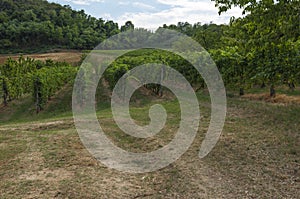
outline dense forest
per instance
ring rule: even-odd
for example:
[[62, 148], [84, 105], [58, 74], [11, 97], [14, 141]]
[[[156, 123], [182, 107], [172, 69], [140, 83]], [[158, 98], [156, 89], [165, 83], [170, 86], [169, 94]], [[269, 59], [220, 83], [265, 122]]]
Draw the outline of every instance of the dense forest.
[[120, 32], [118, 24], [112, 21], [106, 21], [102, 19], [96, 19], [96, 18], [86, 14], [83, 10], [79, 11], [72, 10], [70, 6], [62, 6], [58, 4], [48, 2], [44, 0], [0, 0], [0, 46], [1, 52], [15, 52], [35, 49], [39, 50], [42, 48], [55, 48], [82, 49], [91, 49], [105, 39]]
[[[107, 38], [119, 33], [130, 29], [134, 29], [134, 25], [130, 20], [120, 27], [113, 21], [106, 21], [102, 19], [98, 19], [86, 14], [84, 10], [78, 11], [73, 10], [67, 5], [63, 6], [59, 4], [51, 3], [44, 0], [2, 0], [0, 3], [0, 53], [29, 52], [38, 52], [44, 49], [58, 48], [75, 49], [92, 49]], [[178, 31], [193, 37], [202, 44], [205, 48], [209, 49], [217, 47], [223, 34], [223, 30], [226, 26], [225, 25], [205, 24], [198, 23], [193, 25], [186, 22], [180, 22], [176, 25], [163, 25], [163, 28], [167, 28]], [[145, 30], [148, 35], [152, 32]]]

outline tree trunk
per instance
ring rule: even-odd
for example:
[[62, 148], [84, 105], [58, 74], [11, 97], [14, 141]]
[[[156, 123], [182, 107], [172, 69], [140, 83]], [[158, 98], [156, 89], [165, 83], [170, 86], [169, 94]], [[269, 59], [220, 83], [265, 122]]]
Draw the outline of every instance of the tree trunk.
[[276, 93], [274, 85], [271, 85], [270, 92], [270, 97], [275, 97], [276, 95]]
[[163, 90], [162, 85], [161, 85], [164, 80], [164, 76], [165, 70], [163, 66], [161, 69], [161, 76], [159, 88], [158, 94], [160, 98], [161, 97], [163, 96]]
[[39, 93], [37, 92], [39, 92], [37, 88], [36, 89], [36, 114], [37, 114], [41, 111], [40, 106], [40, 99], [39, 101], [40, 97], [39, 99]]
[[8, 102], [8, 98], [7, 100], [8, 96], [8, 92], [6, 82], [5, 83], [4, 78], [2, 84], [3, 94], [3, 98], [4, 106], [7, 106]]
[[295, 88], [295, 84], [292, 82], [293, 83], [288, 83], [289, 88], [292, 90], [296, 89]]
[[240, 88], [239, 95], [241, 96], [245, 95], [244, 89], [242, 88]]
[[8, 102], [7, 104], [7, 96], [4, 92], [3, 97], [4, 106], [7, 106]]
[[35, 95], [36, 100], [35, 98], [36, 104], [36, 111], [37, 115], [41, 110], [42, 112], [42, 107], [41, 102], [42, 104], [42, 99], [41, 86], [42, 86], [39, 78], [37, 78], [34, 83], [35, 94], [36, 96]]

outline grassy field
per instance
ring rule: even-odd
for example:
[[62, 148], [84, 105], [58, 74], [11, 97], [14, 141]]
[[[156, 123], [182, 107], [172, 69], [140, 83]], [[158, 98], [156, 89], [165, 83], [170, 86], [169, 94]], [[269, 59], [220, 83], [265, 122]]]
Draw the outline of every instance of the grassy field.
[[[18, 100], [10, 102], [8, 106], [0, 106], [0, 198], [297, 198], [300, 190], [300, 103], [299, 96], [300, 90], [290, 91], [281, 87], [277, 89], [278, 93], [277, 97], [271, 100], [265, 96], [269, 89], [257, 89], [247, 90], [248, 95], [241, 98], [237, 96], [236, 91], [228, 93], [228, 112], [223, 133], [217, 145], [209, 155], [203, 159], [198, 158], [199, 149], [207, 131], [210, 119], [210, 99], [207, 91], [199, 91], [197, 95], [200, 103], [201, 119], [200, 126], [196, 139], [188, 151], [174, 163], [165, 168], [155, 172], [143, 174], [132, 174], [120, 172], [107, 168], [90, 155], [80, 140], [73, 122], [71, 102], [72, 96], [72, 86], [67, 86], [51, 98], [44, 111], [37, 115], [31, 96], [25, 96]], [[160, 103], [165, 107], [168, 113], [167, 123], [163, 130], [156, 136], [148, 139], [139, 139], [128, 136], [121, 131], [114, 122], [110, 108], [110, 92], [104, 83], [97, 93], [97, 114], [99, 121], [107, 136], [118, 146], [126, 150], [138, 153], [152, 151], [162, 147], [169, 143], [177, 131], [180, 119], [180, 108], [178, 103], [171, 94], [166, 94], [163, 98], [159, 98], [143, 89], [139, 90], [132, 98], [131, 107], [131, 116], [140, 125], [149, 123], [148, 111], [152, 104]], [[31, 56], [40, 59], [54, 58], [58, 61], [67, 61], [72, 63], [81, 57], [81, 52], [58, 52], [60, 53], [35, 55]], [[107, 52], [98, 51], [105, 56], [113, 55], [117, 52]]]
[[[45, 112], [35, 116], [32, 109], [34, 106], [28, 96], [7, 108], [1, 108], [0, 145], [0, 198], [298, 198], [300, 187], [300, 133], [300, 105], [292, 105], [272, 104], [233, 97], [228, 99], [228, 114], [224, 130], [220, 140], [212, 152], [204, 159], [198, 159], [199, 147], [206, 133], [210, 117], [210, 102], [207, 92], [198, 93], [202, 117], [198, 134], [191, 148], [179, 160], [165, 168], [155, 172], [143, 174], [130, 174], [120, 172], [107, 168], [91, 156], [80, 141], [73, 123], [70, 99], [71, 88], [67, 87], [52, 99]], [[150, 139], [135, 139], [121, 132], [117, 127], [113, 120], [108, 101], [99, 93], [98, 114], [99, 120], [108, 137], [119, 146], [129, 151], [138, 152], [152, 151], [165, 145], [172, 139], [178, 127], [180, 109], [176, 100], [159, 99], [153, 96], [145, 98], [137, 92], [139, 99], [134, 97], [131, 107], [131, 115], [139, 123], [148, 123], [148, 108], [155, 103], [160, 103], [168, 110], [168, 121], [165, 128], [156, 136]]]

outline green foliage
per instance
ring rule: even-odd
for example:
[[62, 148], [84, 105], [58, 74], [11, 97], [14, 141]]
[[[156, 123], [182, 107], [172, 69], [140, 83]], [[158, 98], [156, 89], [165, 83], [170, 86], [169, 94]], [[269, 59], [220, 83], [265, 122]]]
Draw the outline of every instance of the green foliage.
[[133, 30], [134, 29], [134, 25], [131, 21], [127, 21], [124, 26], [121, 26], [121, 32], [128, 31], [129, 30]]
[[66, 84], [72, 80], [74, 80], [77, 72], [77, 68], [65, 63], [54, 62], [51, 60], [47, 60], [44, 62], [34, 60], [30, 58], [25, 58], [21, 57], [16, 61], [10, 58], [4, 63], [6, 64], [0, 66], [0, 79], [2, 95], [4, 100], [3, 100], [6, 106], [9, 100], [17, 99], [26, 94], [32, 94], [37, 106], [37, 110], [41, 110], [45, 105], [50, 98], [52, 96]]
[[32, 86], [31, 92], [37, 107], [37, 112], [38, 112], [43, 109], [46, 104], [51, 97], [64, 86], [71, 81], [74, 80], [78, 69], [66, 63], [54, 63], [52, 64], [44, 67], [37, 71], [36, 73], [32, 75], [31, 79], [33, 88]]
[[[105, 79], [108, 81], [111, 88], [114, 88], [119, 79], [126, 73], [130, 70], [138, 66], [151, 63], [161, 64], [172, 67], [184, 76], [190, 83], [194, 84], [198, 84], [203, 82], [202, 78], [199, 78], [199, 74], [194, 67], [190, 63], [180, 56], [170, 52], [162, 50], [152, 49], [139, 49], [141, 50], [132, 51], [120, 57], [111, 64], [105, 72], [104, 75]], [[152, 85], [147, 85], [146, 87], [151, 90], [158, 94], [161, 86], [154, 84]], [[168, 77], [165, 73], [164, 78]], [[151, 75], [151, 73], [148, 74]]]
[[123, 75], [127, 73], [130, 67], [129, 65], [125, 64], [113, 63], [107, 70], [105, 74], [105, 77], [108, 82], [109, 82], [111, 90], [112, 89], [113, 89], [119, 80]]
[[[29, 75], [37, 71], [37, 64], [40, 62], [35, 62], [33, 59], [20, 57], [17, 61], [13, 60], [10, 58], [6, 61], [4, 65], [0, 66], [0, 77], [2, 80], [2, 85], [3, 95], [5, 94], [4, 98], [7, 99], [16, 99], [29, 92], [31, 84], [29, 80]], [[7, 103], [6, 99], [4, 102]]]
[[190, 24], [187, 22], [180, 22], [176, 25], [173, 24], [168, 26], [169, 25], [164, 24], [163, 27], [164, 28], [177, 31], [182, 33], [191, 37], [207, 50], [213, 49], [217, 49], [223, 46], [224, 44], [222, 40], [222, 38], [224, 35], [225, 30], [228, 28], [226, 25], [218, 25], [213, 23], [207, 24], [195, 23], [194, 25]]
[[97, 19], [86, 14], [83, 10], [79, 11], [72, 10], [70, 6], [62, 6], [58, 4], [52, 3], [42, 0], [2, 0], [0, 4], [0, 53], [27, 51], [32, 49], [53, 48], [87, 49], [92, 49], [102, 41], [107, 38], [120, 32], [118, 24], [112, 21], [105, 21], [102, 19]]
[[[231, 77], [226, 75], [226, 73], [232, 74], [230, 71], [236, 70], [243, 71], [244, 75], [243, 79], [247, 80], [248, 84], [252, 85], [259, 84], [264, 85], [269, 84], [271, 88], [271, 93], [274, 92], [274, 86], [278, 84], [288, 84], [291, 88], [300, 83], [299, 74], [299, 50], [300, 28], [300, 2], [292, 0], [273, 1], [265, 0], [260, 1], [240, 0], [235, 1], [229, 0], [222, 1], [216, 0], [216, 4], [218, 5], [220, 12], [225, 12], [233, 6], [237, 5], [243, 8], [249, 14], [243, 18], [231, 19], [231, 23], [224, 36], [225, 46], [220, 48], [222, 52], [226, 50], [229, 54], [216, 53], [218, 65], [225, 67], [225, 78], [234, 83], [237, 76], [233, 74]], [[235, 46], [235, 50], [239, 55], [238, 57], [229, 50], [228, 46]], [[234, 59], [237, 63], [232, 63], [232, 59]], [[227, 67], [222, 64], [227, 64]]]
[[[214, 0], [221, 14], [235, 6], [240, 6], [247, 15], [239, 19], [232, 18], [229, 25], [223, 25], [180, 22], [175, 25], [163, 25], [163, 28], [174, 30], [190, 36], [210, 52], [220, 71], [227, 86], [242, 89], [260, 85], [269, 85], [273, 90], [275, 85], [287, 84], [291, 89], [300, 84], [300, 0], [263, 0], [259, 1], [247, 0]], [[154, 34], [146, 29], [138, 29], [140, 34], [133, 35], [134, 24], [130, 21], [125, 23], [120, 30], [115, 22], [95, 18], [86, 14], [83, 10], [79, 11], [72, 10], [70, 6], [63, 6], [42, 0], [1, 0], [0, 5], [0, 52], [7, 52], [26, 48], [37, 49], [44, 47], [63, 47], [79, 49], [91, 49], [105, 39], [122, 31], [128, 31], [128, 34], [118, 35], [113, 42], [107, 40], [98, 50], [111, 49], [126, 49], [137, 48], [139, 43], [143, 44], [147, 40], [150, 44], [158, 41], [163, 42], [161, 46], [167, 46], [171, 44], [178, 49], [187, 50], [191, 45], [185, 41], [171, 41], [167, 38], [163, 38], [163, 29], [159, 28]], [[1, 92], [5, 103], [32, 91], [33, 82], [37, 82], [35, 88], [44, 94], [40, 100], [41, 106], [45, 104], [48, 98], [64, 84], [48, 79], [57, 77], [52, 74], [60, 73], [58, 65], [49, 59], [44, 63], [27, 59], [21, 58], [17, 61], [10, 59], [0, 68]], [[164, 51], [149, 49], [142, 49], [126, 54], [115, 61], [104, 74], [112, 89], [120, 78], [133, 67], [148, 63], [159, 63], [173, 67], [181, 73], [194, 85], [204, 86], [203, 80], [191, 65], [181, 57]], [[92, 77], [86, 77], [86, 71], [81, 71], [82, 81], [92, 81]], [[196, 52], [189, 52], [191, 57], [201, 55], [204, 60], [206, 55]], [[159, 91], [159, 85], [150, 85], [152, 90]], [[44, 83], [53, 85], [45, 88]], [[39, 96], [38, 91], [33, 96]], [[69, 68], [64, 63], [63, 67]], [[79, 88], [83, 92], [85, 88]]]
[[213, 59], [214, 60], [223, 76], [223, 79], [226, 84], [229, 85], [233, 86], [238, 85], [242, 88], [243, 87], [245, 87], [245, 80], [247, 79], [246, 74], [247, 76], [246, 65], [246, 60], [239, 52], [239, 51], [238, 47], [227, 47], [223, 50], [221, 49], [215, 50], [211, 50], [210, 52]]

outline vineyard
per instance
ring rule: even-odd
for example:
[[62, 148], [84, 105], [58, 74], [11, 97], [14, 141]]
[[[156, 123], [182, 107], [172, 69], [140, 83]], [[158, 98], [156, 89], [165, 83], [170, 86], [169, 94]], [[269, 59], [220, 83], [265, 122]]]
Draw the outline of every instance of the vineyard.
[[275, 86], [285, 85], [293, 90], [300, 82], [300, 39], [294, 43], [290, 42], [278, 45], [272, 44], [265, 48], [251, 52], [247, 52], [247, 56], [244, 56], [239, 52], [237, 48], [231, 48], [229, 47], [225, 50], [212, 50], [211, 54], [219, 69], [223, 76], [225, 83], [228, 87], [239, 87], [241, 96], [244, 94], [244, 89], [248, 89], [257, 86], [263, 88], [268, 85], [270, 88], [270, 96], [275, 97]]
[[[205, 65], [205, 60], [212, 58], [220, 72], [227, 90], [232, 93], [242, 96], [246, 94], [252, 94], [253, 90], [259, 93], [265, 92], [268, 88], [270, 98], [275, 98], [277, 89], [281, 92], [283, 89], [291, 92], [296, 91], [300, 84], [300, 41], [283, 45], [273, 45], [273, 47], [259, 51], [248, 52], [246, 57], [242, 55], [238, 48], [233, 47], [224, 49], [211, 49], [208, 54], [204, 52], [191, 52], [184, 54], [192, 60], [200, 60], [199, 63]], [[109, 84], [112, 90], [120, 78], [135, 67], [150, 63], [163, 64], [171, 67], [178, 71], [188, 80], [195, 90], [206, 89], [206, 85], [204, 80], [193, 65], [193, 64], [184, 59], [180, 54], [175, 54], [167, 51], [154, 49], [140, 49], [123, 55], [113, 62], [104, 73], [104, 78]], [[146, 85], [146, 87], [158, 95], [161, 90], [161, 85]]]
[[[0, 0], [0, 198], [151, 198], [299, 198], [300, 180], [300, 0], [188, 0], [182, 1], [150, 0], [146, 2], [90, 0], [78, 1], [66, 0]], [[115, 21], [92, 16], [86, 13], [106, 13], [105, 18], [123, 19], [120, 25]], [[213, 147], [205, 157], [201, 156], [203, 147]], [[190, 142], [181, 156], [173, 157]], [[138, 173], [143, 166], [151, 172]], [[191, 23], [173, 20], [194, 20]], [[243, 15], [231, 16], [238, 11]], [[165, 165], [154, 170], [161, 162]], [[127, 173], [131, 163], [135, 166]], [[146, 136], [148, 129], [152, 137]], [[181, 80], [185, 78], [190, 85]], [[71, 5], [59, 5], [66, 2]], [[151, 26], [144, 28], [148, 22]], [[141, 159], [130, 159], [137, 156]]]
[[32, 97], [36, 105], [36, 109], [37, 113], [41, 111], [51, 97], [65, 85], [70, 82], [74, 81], [77, 72], [77, 68], [67, 63], [59, 62], [54, 62], [51, 60], [46, 60], [45, 62], [39, 61], [29, 58], [20, 57], [17, 61], [13, 60], [10, 58], [0, 67], [1, 91], [3, 97], [3, 101], [4, 105], [8, 105], [10, 101], [18, 99], [24, 95], [30, 94]]
[[[194, 143], [182, 157], [167, 167], [155, 172], [140, 174], [131, 174], [107, 168], [90, 154], [82, 143], [75, 128], [71, 107], [72, 87], [78, 68], [65, 63], [55, 62], [49, 60], [44, 62], [22, 57], [15, 61], [9, 59], [1, 68], [2, 95], [6, 97], [7, 107], [0, 107], [0, 177], [0, 198], [120, 198], [184, 198], [297, 198], [299, 187], [299, 110], [299, 105], [279, 105], [247, 100], [230, 96], [228, 102], [227, 120], [219, 142], [212, 152], [204, 159], [198, 159], [198, 151], [210, 121], [211, 103], [203, 80], [193, 73], [195, 69], [179, 56], [163, 51], [146, 49], [126, 54], [113, 62], [104, 74], [105, 79], [97, 99], [97, 117], [108, 138], [125, 150], [140, 153], [154, 150], [169, 143], [175, 135], [174, 130], [176, 130], [180, 121], [180, 107], [176, 100], [165, 98], [166, 90], [160, 93], [159, 85], [147, 85], [135, 98], [130, 109], [132, 118], [143, 125], [149, 122], [149, 110], [152, 105], [159, 103], [163, 105], [168, 113], [168, 121], [162, 131], [155, 138], [139, 139], [125, 134], [117, 126], [112, 116], [109, 95], [118, 78], [135, 66], [148, 62], [161, 63], [172, 66], [183, 73], [197, 91], [201, 114], [201, 124]], [[223, 75], [229, 93], [234, 92], [237, 96], [240, 91], [235, 79]], [[39, 114], [28, 114], [28, 105], [34, 103]], [[276, 86], [289, 89], [288, 83], [277, 81]], [[84, 80], [90, 80], [86, 73], [79, 71]], [[298, 90], [297, 83], [294, 91], [289, 91], [293, 94]], [[253, 81], [252, 85], [256, 84], [260, 87], [260, 82]]]
[[[159, 41], [164, 46], [186, 48], [191, 47], [184, 41], [171, 41], [163, 35], [165, 29], [177, 31], [192, 38], [207, 50], [219, 69], [227, 89], [242, 96], [246, 94], [251, 94], [251, 90], [268, 88], [269, 97], [274, 98], [278, 89], [285, 87], [292, 91], [299, 87], [300, 81], [300, 2], [292, 0], [274, 2], [266, 0], [259, 2], [244, 0], [233, 1], [229, 0], [216, 0], [215, 2], [220, 14], [230, 10], [232, 6], [238, 6], [243, 9], [244, 17], [239, 18], [231, 17], [229, 24], [218, 25], [213, 23], [208, 24], [180, 22], [176, 25], [172, 24], [160, 27], [154, 32], [141, 28], [135, 28], [133, 23], [129, 21], [119, 28], [117, 23], [95, 18], [89, 15], [85, 14], [84, 10], [74, 11], [68, 6], [62, 6], [58, 4], [51, 4], [46, 1], [27, 2], [6, 0], [3, 4], [3, 10], [4, 14], [0, 16], [1, 40], [2, 52], [9, 52], [13, 49], [28, 51], [28, 45], [37, 50], [46, 43], [46, 48], [51, 47], [67, 48], [83, 50], [88, 50], [102, 42], [103, 53], [107, 55], [114, 52], [106, 49], [125, 50], [130, 50], [133, 43], [140, 44], [147, 40], [149, 44]], [[27, 94], [31, 94], [37, 106], [37, 112], [44, 107], [51, 96], [74, 78], [77, 68], [60, 62], [67, 59], [68, 54], [62, 54], [63, 59], [56, 59], [57, 55], [51, 55], [56, 61], [45, 60], [45, 58], [37, 56], [37, 60], [21, 58], [17, 60], [16, 56], [2, 64], [3, 57], [1, 57], [1, 91], [4, 104]], [[196, 90], [206, 88], [205, 82], [197, 73], [191, 64], [184, 60], [181, 56], [163, 51], [151, 49], [142, 49], [124, 55], [113, 62], [103, 75], [112, 89], [120, 78], [126, 73], [137, 66], [148, 63], [158, 63], [170, 66], [185, 76]], [[190, 59], [201, 59], [205, 61], [208, 55], [202, 52], [189, 52]], [[162, 88], [158, 85], [148, 85], [147, 88], [161, 95]], [[84, 81], [88, 81], [89, 77], [84, 70], [79, 72]], [[23, 6], [27, 10], [26, 15], [20, 15]], [[140, 35], [130, 34], [132, 30], [138, 31]], [[77, 55], [72, 64], [80, 62]], [[119, 39], [109, 40], [110, 36]], [[44, 6], [50, 7], [46, 12]], [[129, 34], [119, 34], [126, 32]]]
[[[241, 96], [245, 94], [252, 94], [245, 92], [254, 88], [262, 88], [269, 87], [269, 93], [270, 97], [276, 97], [276, 87], [282, 88], [283, 86], [292, 91], [300, 84], [300, 42], [284, 45], [274, 46], [265, 50], [253, 52], [249, 52], [246, 57], [242, 56], [239, 52], [237, 48], [229, 48], [225, 50], [210, 50], [210, 56], [215, 62], [221, 74], [226, 87], [230, 91], [237, 93]], [[75, 67], [65, 62], [56, 62], [49, 59], [42, 61], [29, 58], [20, 57], [17, 61], [10, 58], [0, 67], [1, 93], [4, 105], [27, 94], [31, 95], [36, 105], [36, 111], [40, 112], [52, 96], [67, 84], [73, 84], [79, 67]], [[205, 89], [206, 85], [204, 81], [192, 64], [179, 55], [166, 51], [154, 49], [141, 49], [124, 54], [112, 63], [104, 73], [104, 77], [112, 90], [121, 77], [129, 71], [134, 68], [141, 65], [151, 63], [163, 64], [171, 67], [178, 71], [188, 80], [195, 90]], [[145, 85], [145, 87], [157, 95], [162, 95], [163, 89], [160, 85]], [[191, 57], [206, 60], [209, 55], [202, 52], [187, 53]], [[90, 77], [85, 73], [89, 71], [79, 71], [83, 79], [88, 80]], [[258, 61], [263, 59], [268, 66], [263, 65]], [[273, 57], [272, 60], [267, 60], [268, 57]], [[113, 53], [107, 50], [106, 54]]]

